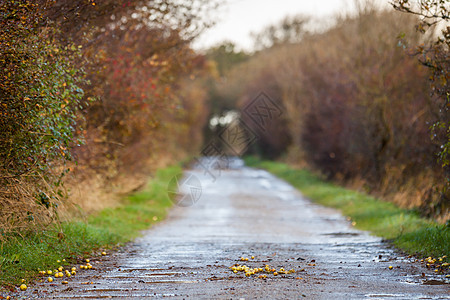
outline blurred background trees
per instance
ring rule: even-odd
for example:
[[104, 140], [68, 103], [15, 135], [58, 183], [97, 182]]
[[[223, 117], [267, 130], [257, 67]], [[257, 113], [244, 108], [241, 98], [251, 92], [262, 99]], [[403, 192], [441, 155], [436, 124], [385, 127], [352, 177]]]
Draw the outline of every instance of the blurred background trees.
[[[382, 9], [362, 4], [356, 14], [336, 18], [335, 23], [327, 29], [313, 30], [302, 16], [296, 19], [295, 39], [280, 33], [285, 29], [289, 30], [285, 19], [256, 35], [261, 50], [253, 54], [250, 59], [232, 68], [226, 73], [222, 96], [233, 90], [242, 111], [262, 90], [284, 109], [282, 117], [277, 119], [266, 134], [260, 133], [257, 143], [252, 148], [253, 153], [269, 158], [283, 157], [292, 163], [309, 166], [329, 178], [358, 187], [409, 208], [415, 208], [425, 215], [445, 220], [449, 218], [448, 172], [445, 156], [448, 139], [448, 39], [448, 27], [441, 34], [437, 32], [426, 39], [416, 28], [424, 28], [420, 19], [413, 14], [403, 14], [391, 9]], [[420, 59], [420, 64], [412, 54], [413, 49], [411, 45], [417, 45], [422, 52], [414, 48]], [[257, 133], [259, 129], [248, 121], [248, 125]], [[448, 12], [444, 9], [442, 19], [448, 20]], [[403, 11], [407, 2], [401, 0]], [[432, 84], [430, 89], [430, 70]]]

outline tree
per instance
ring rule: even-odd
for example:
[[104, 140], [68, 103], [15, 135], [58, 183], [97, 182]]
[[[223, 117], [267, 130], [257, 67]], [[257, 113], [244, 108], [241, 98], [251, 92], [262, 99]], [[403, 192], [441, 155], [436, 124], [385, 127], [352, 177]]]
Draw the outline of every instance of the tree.
[[237, 64], [241, 63], [247, 60], [251, 56], [243, 51], [238, 51], [234, 43], [232, 42], [225, 42], [221, 44], [208, 50], [206, 54], [207, 57], [216, 63], [218, 72], [220, 76], [224, 76], [226, 73], [228, 71]]
[[300, 15], [290, 17], [286, 17], [278, 23], [273, 25], [268, 26], [259, 33], [254, 33], [253, 36], [255, 47], [256, 49], [260, 50], [278, 45], [289, 43], [297, 43], [301, 41], [303, 37], [307, 32], [305, 27], [308, 23], [310, 19], [308, 17]]
[[439, 146], [438, 157], [446, 174], [446, 185], [442, 192], [442, 196], [448, 200], [450, 196], [450, 87], [449, 83], [450, 79], [450, 2], [447, 0], [421, 0], [417, 2], [408, 0], [394, 0], [391, 4], [398, 11], [418, 16], [419, 20], [416, 26], [416, 30], [424, 35], [425, 39], [424, 43], [410, 48], [411, 53], [418, 57], [419, 61], [430, 70], [430, 85], [431, 93], [435, 98], [435, 120], [431, 128], [432, 133], [431, 138]]

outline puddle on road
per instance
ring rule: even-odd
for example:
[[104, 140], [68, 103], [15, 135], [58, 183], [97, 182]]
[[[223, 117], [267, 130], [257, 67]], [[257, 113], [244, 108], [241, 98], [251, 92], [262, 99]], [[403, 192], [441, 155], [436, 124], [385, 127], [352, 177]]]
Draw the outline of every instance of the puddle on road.
[[[134, 271], [143, 272], [147, 272], [164, 271], [168, 271], [172, 269], [172, 267], [168, 267], [170, 268], [120, 268], [116, 271], [119, 272], [136, 272]], [[193, 268], [185, 267], [187, 268], [182, 267], [184, 268], [182, 269], [195, 269]], [[176, 272], [169, 272], [166, 274], [173, 273], [178, 273]], [[160, 274], [165, 274], [163, 273], [157, 273]]]
[[362, 235], [360, 233], [350, 232], [338, 232], [336, 233], [330, 233], [320, 234], [324, 236], [339, 237], [343, 237], [348, 236], [350, 237]]
[[102, 292], [130, 292], [134, 290], [132, 289], [115, 288], [92, 288], [94, 289], [89, 289], [89, 291]]
[[57, 299], [69, 299], [67, 298], [74, 299], [102, 299], [123, 298], [135, 298], [139, 299], [146, 298], [150, 298], [148, 297], [155, 298], [175, 297], [178, 295], [171, 293], [157, 293], [147, 294], [137, 293], [135, 294], [126, 294], [104, 295], [94, 295], [84, 294], [73, 295], [55, 296], [52, 298]]
[[103, 275], [103, 278], [144, 278], [150, 276], [169, 276], [184, 275], [187, 273], [178, 272], [174, 272], [172, 273], [146, 273], [138, 274], [131, 276], [127, 274], [119, 273], [115, 273]]
[[370, 298], [381, 298], [379, 299], [388, 298], [405, 297], [405, 295], [403, 294], [368, 294], [364, 296]]
[[445, 281], [439, 280], [431, 279], [429, 280], [425, 280], [421, 283], [424, 285], [447, 285], [450, 283]]
[[417, 275], [408, 275], [405, 281], [402, 281], [407, 284], [418, 285], [427, 285], [434, 286], [445, 285], [449, 285], [450, 287], [450, 280], [442, 279], [441, 279], [437, 276], [428, 276], [427, 275], [428, 279], [424, 279], [421, 275], [415, 274]]
[[158, 268], [153, 268], [155, 269], [149, 268], [119, 268], [118, 271], [121, 272], [126, 272], [143, 271], [161, 271], [166, 270], [168, 269]]
[[198, 283], [198, 281], [196, 280], [167, 280], [165, 281], [152, 281], [144, 282], [142, 283], [149, 284], [159, 284], [176, 283], [190, 283], [188, 284], [194, 283]]

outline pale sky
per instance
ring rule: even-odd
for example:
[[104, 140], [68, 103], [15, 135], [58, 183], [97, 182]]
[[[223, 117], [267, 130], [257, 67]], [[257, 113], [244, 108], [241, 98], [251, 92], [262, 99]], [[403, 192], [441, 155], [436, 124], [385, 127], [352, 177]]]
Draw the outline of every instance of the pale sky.
[[[253, 41], [250, 35], [251, 32], [259, 32], [268, 25], [276, 23], [288, 15], [291, 16], [301, 14], [310, 15], [321, 20], [328, 21], [332, 15], [345, 13], [352, 10], [354, 0], [229, 0], [223, 2], [222, 7], [213, 15], [216, 20], [216, 25], [212, 28], [206, 31], [195, 41], [193, 45], [195, 49], [204, 49], [216, 45], [225, 40], [233, 41], [240, 49], [249, 50], [253, 47]], [[386, 3], [389, 0], [372, 0], [377, 2], [382, 1]]]

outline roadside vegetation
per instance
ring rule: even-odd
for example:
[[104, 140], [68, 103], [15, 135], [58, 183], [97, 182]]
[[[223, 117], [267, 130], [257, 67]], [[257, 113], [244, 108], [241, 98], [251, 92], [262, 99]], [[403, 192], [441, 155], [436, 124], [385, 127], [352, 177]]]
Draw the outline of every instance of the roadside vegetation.
[[375, 198], [365, 193], [345, 188], [328, 181], [306, 169], [297, 169], [280, 162], [264, 161], [248, 156], [245, 160], [247, 166], [262, 168], [285, 180], [301, 191], [306, 197], [319, 204], [338, 209], [349, 219], [356, 228], [368, 231], [392, 242], [395, 246], [409, 254], [421, 257], [430, 257], [436, 258], [447, 256], [443, 261], [447, 261], [450, 253], [450, 226], [446, 224], [439, 224], [429, 219], [422, 218], [416, 210], [409, 210], [400, 208], [392, 203]]
[[80, 210], [90, 213], [116, 204], [120, 195], [137, 188], [158, 168], [169, 165], [196, 151], [201, 146], [203, 125], [206, 121], [205, 94], [196, 78], [208, 72], [203, 57], [190, 49], [190, 41], [211, 23], [202, 12], [211, 8], [213, 1], [197, 0], [181, 5], [176, 1], [168, 0], [152, 2], [137, 0], [123, 2], [72, 0], [54, 1], [0, 0], [0, 242], [9, 234], [45, 229], [51, 224], [78, 214]]
[[93, 255], [98, 255], [103, 251], [111, 250], [139, 236], [141, 231], [148, 228], [153, 224], [163, 219], [172, 203], [167, 194], [167, 185], [171, 178], [181, 172], [181, 168], [177, 166], [172, 166], [157, 171], [155, 175], [142, 190], [123, 198], [120, 204], [113, 208], [106, 208], [83, 218], [77, 218], [49, 226], [41, 231], [28, 232], [24, 234], [10, 234], [4, 236], [0, 249], [0, 286], [5, 288], [19, 285], [22, 279], [33, 282], [40, 270], [53, 270], [62, 265], [67, 265], [81, 262]]

